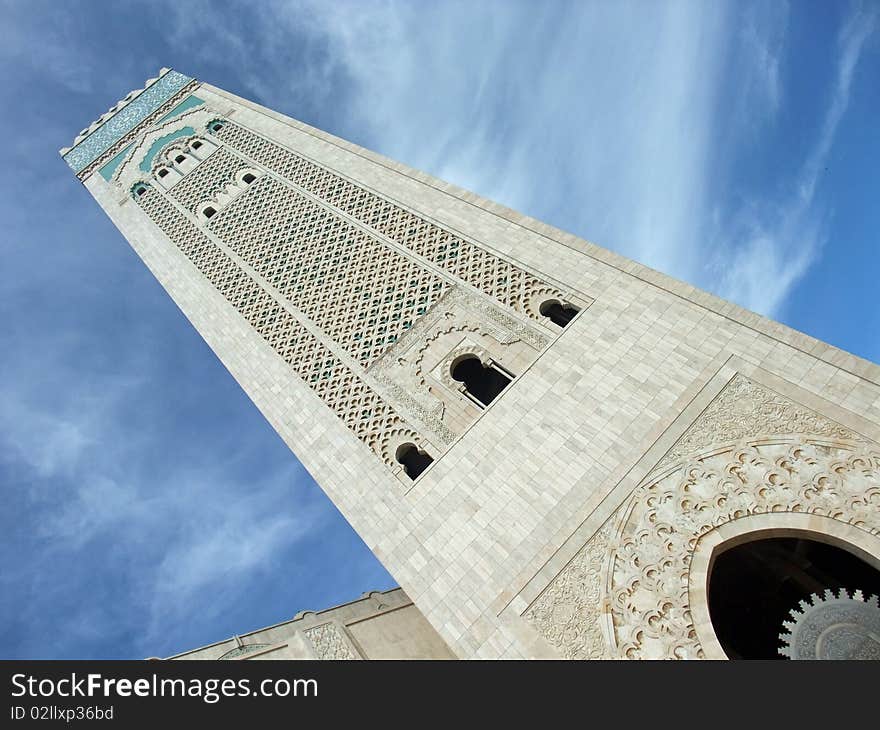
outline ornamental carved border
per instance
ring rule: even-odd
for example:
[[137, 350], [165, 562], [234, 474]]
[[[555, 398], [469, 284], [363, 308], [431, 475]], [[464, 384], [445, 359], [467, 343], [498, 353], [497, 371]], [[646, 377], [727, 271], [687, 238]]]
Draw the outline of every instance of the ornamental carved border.
[[654, 470], [663, 469], [680, 461], [688, 455], [703, 449], [714, 443], [737, 440], [756, 434], [802, 433], [843, 439], [862, 440], [859, 435], [835, 422], [782, 396], [775, 392], [754, 382], [741, 374], [736, 374], [658, 463]]
[[341, 628], [334, 623], [326, 623], [302, 631], [305, 636], [312, 645], [318, 658], [324, 660], [355, 660], [360, 658]]
[[96, 170], [102, 167], [164, 115], [174, 109], [177, 105], [198, 88], [199, 82], [193, 79], [154, 111], [140, 121], [137, 125], [121, 136], [105, 150], [76, 173], [79, 180], [83, 181]]
[[622, 658], [703, 658], [703, 650], [697, 637], [689, 603], [688, 582], [691, 557], [699, 538], [722, 524], [750, 515], [781, 512], [805, 513], [829, 517], [874, 534], [880, 534], [880, 449], [855, 442], [838, 442], [802, 435], [784, 438], [743, 441], [685, 462], [680, 468], [636, 490], [614, 538], [615, 547], [606, 570], [606, 593], [610, 606], [610, 619], [615, 653]]
[[[668, 453], [691, 453], [672, 468], [655, 470], [577, 553], [522, 615], [563, 656], [570, 658], [700, 658], [704, 655], [695, 631], [688, 596], [690, 558], [700, 538], [722, 524], [755, 514], [791, 512], [826, 516], [875, 535], [880, 533], [880, 447], [863, 439], [847, 438], [849, 430], [737, 374]], [[744, 399], [737, 406], [742, 420], [754, 429], [749, 436], [726, 440], [733, 427], [720, 422], [733, 413], [719, 406], [728, 404], [732, 392]], [[799, 424], [810, 425], [820, 434], [781, 430]], [[712, 436], [712, 420], [718, 425], [715, 442], [704, 443]]]

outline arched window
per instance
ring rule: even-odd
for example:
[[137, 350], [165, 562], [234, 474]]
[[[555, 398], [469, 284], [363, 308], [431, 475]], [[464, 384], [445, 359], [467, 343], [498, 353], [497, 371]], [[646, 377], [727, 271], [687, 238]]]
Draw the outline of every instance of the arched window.
[[160, 168], [157, 174], [159, 178], [163, 178], [169, 174], [169, 172], [167, 168]]
[[573, 305], [567, 303], [563, 303], [555, 299], [543, 301], [539, 310], [542, 315], [548, 318], [559, 327], [564, 328], [574, 317], [580, 310]]
[[249, 185], [253, 182], [254, 182], [256, 178], [254, 174], [250, 173], [246, 173], [243, 177], [242, 179], [245, 184]]
[[175, 162], [179, 164], [185, 161], [186, 157], [182, 154], [180, 154], [175, 157]]
[[493, 362], [485, 367], [476, 355], [470, 354], [457, 359], [451, 369], [451, 375], [455, 380], [463, 383], [467, 394], [480, 405], [487, 406], [497, 397], [512, 380], [512, 375]]
[[414, 481], [425, 469], [433, 463], [433, 458], [425, 452], [419, 449], [414, 443], [409, 442], [403, 444], [397, 449], [395, 457], [398, 463], [403, 465], [405, 473]]
[[223, 125], [221, 121], [215, 121], [210, 124], [210, 127], [211, 131], [216, 132], [222, 129]]
[[[794, 657], [812, 635], [812, 648], [819, 658], [857, 658], [850, 655], [870, 647], [869, 633], [876, 630], [860, 623], [862, 618], [855, 609], [867, 610], [865, 604], [857, 605], [848, 597], [858, 590], [863, 597], [880, 594], [880, 572], [852, 552], [841, 547], [795, 534], [789, 537], [763, 537], [738, 544], [717, 555], [710, 569], [708, 585], [708, 602], [712, 625], [723, 649], [730, 659], [781, 659], [783, 654]], [[875, 622], [880, 622], [880, 608], [876, 612]]]
[[215, 208], [211, 206], [206, 206], [202, 212], [205, 217], [209, 219], [214, 216], [217, 212]]
[[138, 186], [135, 190], [136, 195], [140, 197], [141, 196], [146, 193], [146, 187], [144, 186]]
[[202, 146], [202, 142], [198, 140], [194, 140], [191, 146], [193, 150], [194, 149], [198, 149]]

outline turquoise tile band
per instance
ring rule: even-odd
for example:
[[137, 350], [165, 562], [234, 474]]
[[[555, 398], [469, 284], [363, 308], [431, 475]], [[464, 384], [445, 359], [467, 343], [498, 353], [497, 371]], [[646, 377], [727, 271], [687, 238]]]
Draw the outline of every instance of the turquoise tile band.
[[146, 89], [142, 93], [100, 126], [64, 155], [64, 159], [73, 170], [78, 173], [97, 158], [130, 131], [188, 84], [193, 79], [178, 72], [171, 70]]

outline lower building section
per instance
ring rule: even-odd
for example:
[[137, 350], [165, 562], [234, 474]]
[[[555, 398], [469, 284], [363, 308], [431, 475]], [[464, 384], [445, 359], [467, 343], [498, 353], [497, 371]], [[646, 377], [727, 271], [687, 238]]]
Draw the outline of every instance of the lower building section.
[[373, 659], [455, 659], [454, 655], [440, 636], [425, 619], [403, 590], [398, 588], [385, 592], [370, 592], [357, 600], [320, 611], [302, 611], [289, 621], [170, 657], [175, 660], [335, 659], [340, 660]]

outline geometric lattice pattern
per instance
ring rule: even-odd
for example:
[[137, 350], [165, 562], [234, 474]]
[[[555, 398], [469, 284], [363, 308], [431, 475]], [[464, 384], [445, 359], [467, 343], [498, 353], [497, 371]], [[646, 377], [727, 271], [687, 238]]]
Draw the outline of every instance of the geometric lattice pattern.
[[507, 306], [538, 321], [545, 322], [545, 318], [527, 305], [538, 293], [554, 298], [562, 297], [559, 291], [509, 262], [433, 223], [424, 219], [308, 160], [252, 133], [235, 124], [227, 122], [215, 135], [220, 139], [246, 156], [376, 230], [396, 242]]
[[[249, 189], [208, 221], [209, 229], [256, 270], [259, 274], [365, 368], [401, 337], [448, 288], [447, 282], [430, 270], [272, 177], [262, 176]], [[173, 191], [202, 170], [200, 164]], [[228, 174], [227, 158], [221, 157], [222, 172]], [[210, 162], [218, 155], [226, 152], [221, 148], [206, 161]]]
[[209, 200], [225, 189], [228, 184], [234, 182], [235, 173], [248, 164], [227, 149], [221, 147], [215, 150], [211, 155], [171, 188], [170, 193], [175, 200], [192, 213], [197, 214], [199, 204]]
[[250, 276], [230, 257], [188, 220], [157, 190], [147, 186], [146, 192], [135, 199], [147, 214], [230, 303], [358, 437], [390, 466], [394, 466], [393, 454], [389, 453], [387, 439], [389, 433], [413, 433], [388, 403], [285, 310]]

